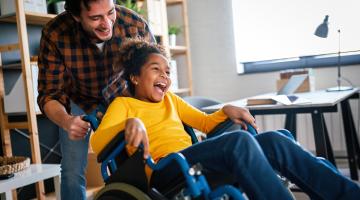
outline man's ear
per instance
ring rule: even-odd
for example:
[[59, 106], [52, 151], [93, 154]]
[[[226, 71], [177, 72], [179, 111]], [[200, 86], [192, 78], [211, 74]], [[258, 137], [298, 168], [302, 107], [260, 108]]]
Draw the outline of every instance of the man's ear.
[[81, 21], [80, 16], [78, 16], [71, 14], [75, 21], [79, 23]]

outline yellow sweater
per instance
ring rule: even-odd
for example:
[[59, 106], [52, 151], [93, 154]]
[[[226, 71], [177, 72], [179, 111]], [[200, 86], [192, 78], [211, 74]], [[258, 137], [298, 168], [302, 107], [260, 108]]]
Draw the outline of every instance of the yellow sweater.
[[198, 110], [187, 103], [182, 99], [176, 95], [168, 91], [167, 93], [162, 101], [157, 103], [144, 102], [134, 98], [128, 97], [117, 97], [109, 106], [103, 118], [101, 123], [95, 133], [91, 135], [90, 141], [93, 151], [98, 155], [104, 147], [122, 130], [124, 129], [126, 119], [131, 118], [138, 118], [142, 120], [146, 128], [149, 140], [149, 150], [152, 157], [155, 161], [171, 153], [180, 151], [192, 145], [190, 136], [186, 132], [183, 127], [182, 122], [194, 128], [206, 133], [210, 132], [215, 126], [226, 119], [228, 117], [220, 110], [211, 114], [207, 114]]

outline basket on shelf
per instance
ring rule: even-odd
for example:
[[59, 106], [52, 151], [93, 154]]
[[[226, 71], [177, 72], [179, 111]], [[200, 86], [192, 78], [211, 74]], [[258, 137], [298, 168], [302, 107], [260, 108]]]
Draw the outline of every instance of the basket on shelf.
[[30, 159], [27, 157], [20, 156], [6, 157], [0, 156], [0, 175], [3, 175], [15, 173], [25, 169], [26, 168], [30, 166]]

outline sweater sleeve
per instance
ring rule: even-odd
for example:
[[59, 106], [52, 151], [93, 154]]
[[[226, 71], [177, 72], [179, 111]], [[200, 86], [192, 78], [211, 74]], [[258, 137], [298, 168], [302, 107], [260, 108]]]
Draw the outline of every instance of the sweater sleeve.
[[177, 110], [180, 118], [182, 122], [192, 127], [205, 133], [207, 133], [211, 131], [215, 126], [224, 121], [228, 118], [227, 117], [223, 111], [221, 109], [211, 114], [207, 114], [203, 112], [192, 106], [176, 95], [175, 94], [171, 94], [173, 100]]
[[95, 133], [91, 135], [90, 142], [92, 148], [94, 152], [98, 155], [102, 150], [120, 131], [124, 130], [125, 124], [125, 122], [127, 118], [127, 106], [125, 105], [125, 101], [120, 98], [116, 98], [109, 106], [99, 126], [95, 132]]

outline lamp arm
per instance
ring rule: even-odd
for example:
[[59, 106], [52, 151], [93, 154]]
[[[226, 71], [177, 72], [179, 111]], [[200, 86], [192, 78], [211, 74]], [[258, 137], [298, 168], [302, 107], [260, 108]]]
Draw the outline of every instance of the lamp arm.
[[341, 70], [341, 50], [340, 52], [341, 48], [341, 32], [339, 28], [338, 31], [338, 56], [337, 64], [338, 78], [338, 87], [340, 87], [340, 86], [341, 82], [340, 84]]
[[337, 63], [338, 77], [337, 81], [338, 87], [339, 89], [341, 86], [341, 82], [342, 80], [346, 82], [352, 87], [353, 87], [353, 86], [352, 82], [348, 79], [344, 77], [341, 76], [341, 30], [339, 29], [337, 30], [338, 34], [338, 59]]
[[338, 78], [338, 80], [339, 82], [344, 81], [350, 85], [352, 87], [354, 87], [353, 83], [348, 79], [342, 76]]

